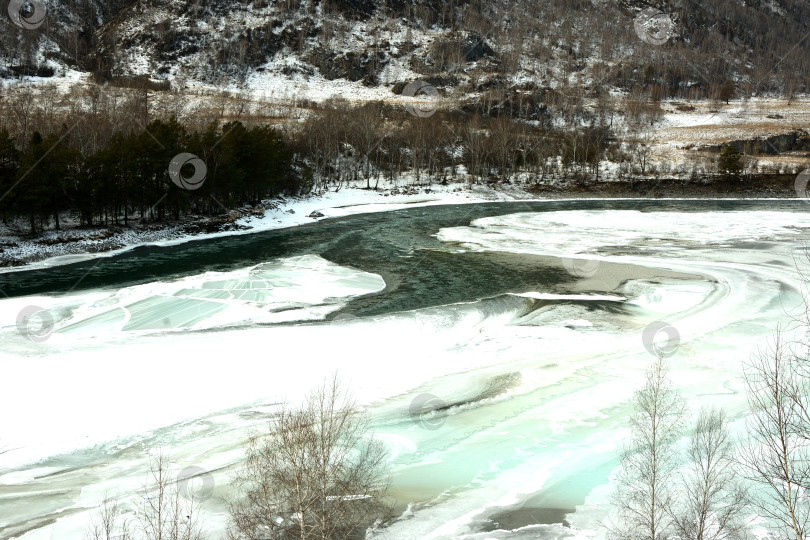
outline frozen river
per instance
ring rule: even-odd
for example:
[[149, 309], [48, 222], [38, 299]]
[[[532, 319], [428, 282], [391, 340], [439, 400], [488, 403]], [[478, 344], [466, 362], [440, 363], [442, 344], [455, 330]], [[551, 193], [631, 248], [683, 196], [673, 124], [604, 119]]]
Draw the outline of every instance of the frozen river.
[[[214, 487], [203, 505], [206, 527], [218, 539], [224, 524], [230, 477], [250, 429], [262, 429], [280, 399], [295, 400], [335, 370], [370, 413], [376, 434], [389, 448], [393, 486], [401, 516], [385, 533], [389, 539], [459, 539], [598, 538], [618, 452], [625, 434], [631, 398], [658, 347], [667, 354], [672, 377], [695, 411], [704, 402], [725, 406], [740, 431], [745, 408], [740, 366], [772, 337], [778, 323], [789, 323], [802, 306], [802, 284], [796, 266], [804, 263], [810, 224], [810, 207], [802, 201], [613, 201], [495, 203], [415, 208], [322, 221], [302, 227], [136, 250], [79, 264], [0, 274], [0, 360], [3, 366], [0, 397], [0, 489], [0, 538], [80, 539], [104, 492], [131, 502], [145, 479], [146, 455], [159, 449], [169, 451], [176, 471], [196, 470]], [[17, 315], [33, 306], [45, 309], [54, 329], [18, 328]], [[423, 405], [440, 410], [425, 416], [414, 415]]]

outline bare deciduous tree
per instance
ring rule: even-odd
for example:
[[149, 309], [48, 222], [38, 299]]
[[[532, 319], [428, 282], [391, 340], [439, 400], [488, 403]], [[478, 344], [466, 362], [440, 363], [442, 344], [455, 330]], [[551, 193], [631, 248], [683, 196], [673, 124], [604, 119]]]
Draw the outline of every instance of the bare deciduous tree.
[[447, 135], [439, 119], [434, 116], [429, 118], [411, 117], [405, 124], [403, 131], [403, 136], [407, 142], [409, 159], [412, 173], [416, 184], [423, 184], [423, 177], [427, 180], [428, 185], [432, 183], [433, 176], [437, 171], [442, 160], [443, 147], [447, 142]]
[[807, 412], [809, 397], [802, 359], [786, 346], [779, 331], [771, 348], [758, 354], [744, 372], [751, 412], [748, 423], [749, 443], [746, 447], [743, 458], [750, 477], [757, 485], [752, 501], [760, 514], [774, 524], [784, 538], [807, 539], [810, 532], [810, 497], [808, 493], [810, 486], [810, 423]]
[[685, 408], [682, 398], [672, 386], [663, 360], [658, 358], [647, 372], [644, 386], [635, 394], [634, 401], [635, 412], [630, 421], [630, 439], [622, 458], [621, 469], [617, 479], [618, 486], [613, 498], [616, 514], [615, 518], [608, 526], [609, 536], [618, 540], [661, 540], [672, 530], [672, 519], [669, 512], [674, 505], [673, 483], [677, 457], [674, 447], [682, 431]]
[[316, 191], [324, 191], [328, 189], [330, 180], [334, 180], [336, 186], [335, 191], [339, 190], [342, 185], [345, 167], [341, 158], [341, 147], [347, 137], [347, 126], [349, 117], [348, 106], [345, 101], [337, 100], [328, 100], [316, 114], [312, 114], [306, 121], [302, 127], [300, 135], [302, 142], [308, 153], [312, 166], [316, 183], [315, 187]]
[[723, 410], [711, 408], [702, 408], [687, 452], [688, 465], [682, 477], [683, 491], [678, 498], [681, 502], [673, 511], [674, 528], [680, 538], [700, 540], [731, 540], [745, 537], [746, 525], [742, 515], [747, 505], [747, 493], [739, 478], [734, 443], [729, 432], [727, 418]]
[[385, 135], [382, 126], [383, 119], [381, 114], [382, 106], [380, 102], [366, 103], [353, 111], [349, 132], [351, 144], [357, 151], [361, 160], [361, 171], [366, 183], [366, 189], [371, 189], [370, 182], [371, 173], [370, 169], [372, 153], [376, 151]]
[[35, 95], [31, 86], [21, 85], [17, 85], [9, 92], [10, 118], [7, 122], [12, 123], [13, 121], [14, 130], [17, 134], [17, 139], [18, 147], [26, 147], [29, 141], [29, 136], [32, 131], [31, 126], [35, 110]]
[[149, 465], [149, 479], [143, 491], [137, 517], [140, 529], [145, 539], [152, 540], [201, 540], [205, 539], [200, 522], [198, 504], [191, 493], [182, 495], [175, 476], [171, 474], [168, 456], [161, 452], [152, 458]]
[[514, 154], [519, 143], [519, 133], [516, 129], [515, 122], [506, 117], [499, 117], [492, 122], [490, 129], [490, 136], [494, 160], [497, 166], [502, 181], [508, 183], [514, 170], [515, 164], [515, 158]]
[[487, 160], [489, 153], [489, 144], [487, 132], [480, 126], [480, 117], [476, 116], [459, 127], [459, 136], [463, 150], [469, 183], [473, 184], [476, 174], [482, 182], [487, 177], [486, 166]]
[[109, 496], [105, 496], [97, 515], [91, 519], [85, 536], [87, 540], [205, 540], [200, 521], [198, 503], [193, 493], [182, 493], [175, 476], [171, 473], [169, 460], [167, 454], [161, 453], [150, 459], [148, 478], [139, 494], [140, 500], [134, 505], [135, 515], [133, 527], [124, 515], [124, 504]]
[[122, 514], [122, 509], [119, 502], [114, 498], [108, 495], [105, 495], [97, 515], [92, 518], [90, 522], [85, 536], [86, 540], [134, 540], [129, 527], [129, 522]]
[[241, 498], [230, 503], [230, 517], [229, 538], [243, 540], [305, 540], [309, 539], [330, 540], [364, 538], [367, 528], [377, 525], [391, 513], [384, 500], [388, 485], [385, 463], [386, 453], [382, 444], [370, 436], [366, 419], [334, 379], [310, 393], [301, 408], [283, 404], [271, 423], [269, 434], [250, 437], [245, 466], [236, 475], [235, 484]]

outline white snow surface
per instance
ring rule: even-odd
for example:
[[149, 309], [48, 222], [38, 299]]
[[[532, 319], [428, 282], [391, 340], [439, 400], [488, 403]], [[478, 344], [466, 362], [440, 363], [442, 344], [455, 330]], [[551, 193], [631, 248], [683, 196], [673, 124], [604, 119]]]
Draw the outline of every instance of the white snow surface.
[[[317, 322], [352, 296], [379, 291], [385, 284], [379, 276], [336, 266], [316, 256], [282, 259], [231, 272], [194, 276], [174, 282], [146, 284], [116, 292], [93, 290], [58, 299], [46, 297], [0, 300], [0, 311], [12, 314], [31, 302], [67, 316], [47, 342], [36, 345], [15, 337], [13, 324], [0, 328], [6, 345], [0, 353], [5, 369], [0, 409], [15, 413], [3, 415], [3, 443], [14, 450], [0, 455], [0, 484], [12, 492], [47, 475], [68, 474], [36, 460], [59, 453], [86, 449], [99, 455], [102, 469], [66, 507], [83, 509], [19, 536], [26, 539], [80, 538], [90, 512], [106, 488], [127, 494], [137, 488], [144, 465], [135, 459], [110, 458], [110, 447], [133, 448], [142, 440], [171, 446], [177, 466], [199, 465], [215, 473], [218, 489], [227, 490], [228, 474], [218, 469], [240, 460], [239, 440], [260, 422], [235, 411], [266, 412], [280, 399], [298, 400], [316, 382], [337, 370], [363, 406], [378, 423], [377, 434], [390, 450], [394, 487], [412, 502], [407, 512], [378, 538], [445, 539], [601, 538], [607, 498], [612, 488], [608, 475], [625, 440], [628, 404], [652, 357], [642, 341], [643, 329], [660, 319], [676, 327], [681, 343], [670, 364], [673, 379], [695, 411], [701, 404], [722, 404], [735, 422], [735, 432], [743, 433], [746, 408], [740, 366], [802, 302], [802, 285], [794, 266], [810, 230], [810, 214], [778, 211], [696, 212], [574, 211], [518, 212], [441, 230], [438, 238], [468, 250], [582, 258], [598, 262], [591, 280], [610, 282], [608, 261], [678, 272], [691, 277], [630, 279], [599, 295], [528, 290], [497, 304], [489, 299], [367, 318], [343, 318], [327, 324]], [[496, 514], [518, 509], [546, 491], [555, 493], [554, 502], [571, 510], [566, 517], [572, 528], [549, 523], [483, 533], [480, 526]], [[450, 405], [438, 429], [426, 429], [417, 421], [403, 421], [413, 398], [429, 392]], [[288, 225], [317, 208], [331, 217], [369, 209], [367, 192], [355, 198], [338, 194], [333, 200], [355, 206], [327, 208], [323, 201], [308, 201], [283, 223]], [[185, 299], [206, 299], [222, 309], [172, 323], [178, 293]], [[264, 327], [241, 324], [260, 313], [268, 321], [294, 304], [297, 324]], [[127, 320], [100, 316], [112, 310], [127, 311], [146, 302], [141, 326], [127, 329]], [[223, 507], [212, 502], [207, 507], [209, 527], [219, 532], [225, 520]], [[602, 302], [622, 303], [627, 312], [621, 315], [598, 308]], [[500, 376], [513, 381], [497, 393], [484, 393]], [[527, 302], [546, 301], [549, 305], [523, 316]], [[428, 195], [416, 204], [439, 204], [450, 199]], [[276, 227], [271, 217], [256, 225]]]

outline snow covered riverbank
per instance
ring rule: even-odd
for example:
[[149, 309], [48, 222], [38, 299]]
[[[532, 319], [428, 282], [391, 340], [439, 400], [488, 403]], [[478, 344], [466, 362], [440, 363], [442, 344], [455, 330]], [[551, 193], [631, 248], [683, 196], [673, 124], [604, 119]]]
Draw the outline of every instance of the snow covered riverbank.
[[462, 182], [445, 185], [394, 187], [383, 184], [379, 190], [369, 190], [359, 185], [345, 187], [337, 192], [329, 191], [316, 195], [282, 198], [264, 201], [264, 206], [233, 211], [225, 222], [216, 223], [222, 218], [192, 218], [172, 225], [142, 224], [133, 219], [129, 227], [118, 226], [89, 228], [78, 228], [70, 216], [64, 215], [62, 231], [49, 230], [32, 238], [25, 234], [25, 228], [0, 225], [0, 273], [49, 267], [114, 255], [137, 247], [150, 245], [163, 246], [174, 245], [194, 240], [252, 233], [301, 225], [321, 219], [421, 206], [523, 200], [527, 201], [601, 198], [702, 198], [791, 198], [796, 196], [793, 190], [763, 189], [728, 191], [708, 185], [683, 187], [675, 191], [665, 182], [651, 182], [640, 192], [628, 191], [623, 182], [606, 182], [587, 191], [569, 190], [563, 187], [532, 192], [517, 184], [470, 185]]
[[144, 245], [174, 245], [192, 240], [239, 234], [246, 234], [306, 224], [321, 219], [418, 206], [532, 199], [536, 197], [515, 186], [500, 186], [496, 189], [480, 185], [451, 184], [447, 186], [435, 185], [425, 188], [382, 189], [377, 191], [351, 187], [344, 188], [337, 192], [329, 191], [321, 194], [268, 201], [263, 216], [247, 213], [219, 231], [207, 233], [188, 232], [188, 223], [159, 227], [101, 227], [90, 229], [71, 228], [69, 218], [65, 220], [67, 226], [61, 231], [49, 231], [34, 238], [27, 238], [19, 231], [0, 225], [0, 272], [43, 268], [82, 261], [102, 256], [110, 256]]

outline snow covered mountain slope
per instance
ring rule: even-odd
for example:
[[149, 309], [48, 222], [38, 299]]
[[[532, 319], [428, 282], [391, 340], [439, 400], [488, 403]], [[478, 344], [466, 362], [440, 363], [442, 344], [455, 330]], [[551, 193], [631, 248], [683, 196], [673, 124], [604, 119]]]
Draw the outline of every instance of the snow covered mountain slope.
[[[810, 77], [810, 40], [804, 40], [810, 19], [810, 5], [802, 0], [668, 0], [649, 2], [634, 0], [453, 0], [444, 3], [437, 0], [121, 0], [109, 2], [86, 0], [68, 4], [45, 0], [10, 0], [11, 7], [25, 13], [43, 5], [47, 12], [41, 26], [28, 30], [15, 23], [13, 14], [0, 20], [0, 76], [8, 78], [19, 74], [60, 75], [66, 67], [95, 73], [100, 79], [139, 76], [168, 80], [179, 86], [188, 80], [221, 85], [248, 85], [256, 77], [273, 76], [304, 79], [315, 76], [329, 80], [358, 81], [367, 86], [388, 86], [398, 93], [408, 81], [421, 77], [447, 92], [471, 93], [494, 88], [559, 88], [573, 86], [590, 91], [607, 86], [630, 91], [634, 85], [659, 85], [672, 91], [714, 93], [727, 78], [754, 92], [803, 92]], [[664, 28], [645, 27], [647, 20], [665, 23]], [[655, 39], [639, 34], [652, 31]]]

